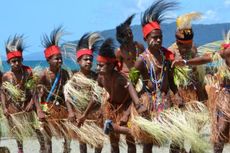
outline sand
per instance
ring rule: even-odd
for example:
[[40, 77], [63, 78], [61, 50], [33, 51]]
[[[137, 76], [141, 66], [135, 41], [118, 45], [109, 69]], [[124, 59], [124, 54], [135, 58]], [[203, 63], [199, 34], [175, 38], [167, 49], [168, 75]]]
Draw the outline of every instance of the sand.
[[[24, 141], [24, 153], [39, 153], [39, 145], [38, 141], [34, 138], [34, 139]], [[6, 146], [10, 149], [11, 153], [17, 153], [17, 145], [15, 140], [13, 139], [2, 139], [0, 143], [0, 146]], [[61, 139], [57, 139], [53, 138], [53, 153], [62, 153], [63, 151], [63, 146], [62, 148], [63, 140]], [[71, 153], [79, 153], [79, 146], [77, 141], [72, 141], [71, 144], [71, 149], [72, 147]], [[165, 147], [160, 148], [156, 147], [153, 148], [153, 153], [168, 153], [169, 151], [169, 149]], [[110, 147], [108, 143], [107, 143], [103, 149], [102, 153], [109, 153]], [[224, 153], [229, 153], [230, 151], [230, 145], [227, 145], [224, 150]], [[126, 146], [122, 146], [124, 147], [121, 147], [121, 153], [126, 153]], [[141, 146], [138, 146], [137, 149], [137, 153], [142, 153], [142, 151]], [[94, 153], [93, 149], [88, 146], [88, 153]], [[210, 151], [209, 149], [208, 153], [212, 153], [211, 149]]]

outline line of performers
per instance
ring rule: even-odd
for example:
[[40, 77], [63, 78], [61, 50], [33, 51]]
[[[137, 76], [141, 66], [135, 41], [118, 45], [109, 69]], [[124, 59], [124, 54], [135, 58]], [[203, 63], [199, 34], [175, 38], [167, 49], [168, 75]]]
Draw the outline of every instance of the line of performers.
[[[35, 136], [39, 141], [41, 153], [52, 153], [52, 136], [64, 138], [64, 153], [70, 152], [70, 142], [74, 139], [78, 140], [81, 153], [87, 153], [87, 143], [96, 148], [94, 153], [100, 153], [106, 140], [110, 139], [111, 153], [119, 153], [120, 134], [124, 134], [128, 153], [136, 153], [136, 143], [143, 145], [143, 153], [151, 153], [153, 145], [161, 146], [163, 143], [157, 135], [157, 129], [153, 127], [165, 123], [159, 131], [166, 131], [166, 126], [170, 126], [170, 131], [161, 133], [168, 136], [163, 138], [172, 139], [167, 141], [170, 145], [170, 153], [186, 152], [182, 143], [189, 137], [183, 137], [188, 132], [183, 131], [181, 117], [175, 120], [167, 114], [167, 110], [178, 112], [188, 110], [187, 104], [192, 101], [199, 101], [209, 109], [209, 120], [212, 124], [213, 148], [215, 153], [222, 153], [225, 143], [229, 141], [230, 97], [230, 31], [226, 35], [225, 42], [220, 46], [221, 50], [214, 52], [207, 52], [200, 56], [193, 42], [193, 32], [191, 24], [192, 20], [200, 18], [201, 14], [196, 12], [188, 13], [177, 18], [176, 41], [169, 49], [162, 47], [163, 35], [160, 25], [166, 18], [164, 13], [177, 8], [177, 3], [157, 0], [143, 13], [141, 21], [143, 37], [147, 45], [146, 50], [143, 45], [133, 39], [133, 34], [130, 26], [134, 15], [130, 16], [116, 28], [116, 37], [121, 47], [115, 48], [112, 38], [104, 39], [96, 32], [84, 34], [77, 43], [73, 57], [80, 66], [80, 70], [74, 73], [62, 67], [64, 54], [59, 44], [60, 39], [64, 33], [62, 27], [53, 30], [50, 35], [44, 35], [42, 43], [45, 49], [44, 54], [49, 65], [46, 69], [33, 68], [23, 65], [23, 51], [25, 47], [23, 40], [23, 35], [16, 35], [8, 39], [5, 45], [7, 60], [12, 69], [1, 75], [1, 103], [2, 107], [1, 118], [1, 137], [12, 137], [17, 139], [18, 153], [23, 153], [23, 140]], [[216, 61], [224, 61], [216, 70], [201, 70], [196, 66]], [[206, 152], [207, 150], [197, 150], [197, 144], [193, 143], [189, 152]], [[173, 138], [177, 128], [182, 137], [180, 143]], [[97, 61], [96, 72], [92, 70], [94, 55]], [[203, 123], [196, 117], [193, 124], [200, 125]], [[145, 129], [147, 121], [151, 126]], [[163, 118], [169, 120], [167, 124]], [[194, 105], [194, 110], [199, 107]], [[137, 120], [137, 116], [143, 120]], [[98, 50], [98, 55], [94, 54]], [[154, 126], [154, 122], [159, 123]], [[209, 81], [204, 82], [205, 78]]]

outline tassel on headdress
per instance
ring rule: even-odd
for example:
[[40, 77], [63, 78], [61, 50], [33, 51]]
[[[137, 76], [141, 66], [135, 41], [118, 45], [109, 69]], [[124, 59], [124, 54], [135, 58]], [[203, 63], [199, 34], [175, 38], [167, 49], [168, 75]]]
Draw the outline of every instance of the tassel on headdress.
[[44, 35], [43, 38], [42, 44], [46, 49], [45, 48], [44, 52], [46, 59], [48, 59], [52, 56], [57, 54], [61, 54], [61, 51], [58, 45], [59, 45], [59, 41], [61, 37], [64, 33], [64, 32], [61, 26], [56, 29], [55, 29], [51, 32], [50, 37], [48, 35]]
[[126, 42], [127, 33], [127, 29], [128, 30], [132, 31], [131, 30], [130, 26], [133, 19], [135, 15], [136, 14], [132, 14], [132, 15], [128, 17], [125, 21], [118, 26], [116, 28], [116, 38], [119, 43], [122, 44]]
[[85, 55], [89, 55], [93, 56], [93, 52], [98, 49], [98, 41], [99, 43], [101, 39], [102, 41], [102, 39], [99, 33], [95, 32], [93, 33], [87, 33], [82, 36], [77, 45], [76, 51], [77, 50], [76, 56], [78, 60], [81, 56]]
[[149, 33], [153, 30], [160, 30], [160, 23], [166, 19], [165, 14], [167, 11], [174, 10], [176, 7], [178, 3], [176, 2], [167, 2], [164, 0], [158, 0], [154, 2], [144, 13], [141, 20], [142, 28], [142, 30], [144, 38], [146, 38]]
[[193, 36], [194, 36], [191, 23], [194, 20], [196, 20], [201, 18], [201, 13], [197, 12], [192, 12], [190, 13], [189, 13], [179, 16], [176, 21], [177, 29], [176, 36], [177, 40], [181, 42], [182, 43], [187, 43], [185, 42], [192, 43]]
[[22, 53], [25, 48], [24, 44], [23, 43], [23, 35], [15, 35], [13, 38], [9, 37], [5, 45], [6, 50], [7, 58], [8, 61], [13, 58], [17, 57], [22, 58]]

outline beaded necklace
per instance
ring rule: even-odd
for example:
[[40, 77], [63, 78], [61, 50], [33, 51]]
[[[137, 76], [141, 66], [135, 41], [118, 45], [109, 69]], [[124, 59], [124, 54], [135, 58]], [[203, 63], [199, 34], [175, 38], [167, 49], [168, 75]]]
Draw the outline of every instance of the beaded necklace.
[[[164, 107], [164, 102], [161, 97], [161, 88], [164, 77], [165, 58], [164, 54], [161, 49], [159, 50], [162, 58], [162, 66], [158, 65], [153, 55], [151, 54], [149, 50], [145, 50], [148, 60], [150, 64], [150, 66], [149, 68], [147, 62], [144, 62], [148, 71], [148, 72], [150, 76], [150, 81], [151, 81], [153, 86], [155, 86], [156, 93], [155, 98], [155, 99], [151, 97], [154, 95], [149, 95], [151, 100], [151, 102], [155, 104], [152, 108], [153, 109], [158, 110], [159, 106], [163, 105]], [[155, 71], [155, 66], [156, 66], [161, 69], [160, 76], [160, 77], [161, 78], [157, 79], [156, 69]]]

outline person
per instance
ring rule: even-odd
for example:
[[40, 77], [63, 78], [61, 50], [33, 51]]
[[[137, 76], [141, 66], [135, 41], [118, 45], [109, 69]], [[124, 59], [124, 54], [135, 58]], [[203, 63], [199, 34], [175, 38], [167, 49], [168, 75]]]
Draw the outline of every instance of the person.
[[[175, 54], [175, 59], [185, 59], [187, 60], [198, 56], [197, 49], [193, 41], [194, 33], [192, 28], [191, 21], [194, 20], [201, 18], [201, 14], [197, 12], [192, 12], [179, 16], [176, 21], [177, 28], [175, 36], [176, 36], [176, 44], [174, 44], [168, 49], [172, 50]], [[204, 67], [199, 67], [199, 69], [195, 67], [189, 67], [190, 70], [187, 75], [183, 77], [188, 77], [186, 84], [180, 83], [178, 83], [179, 90], [180, 94], [182, 97], [183, 101], [188, 102], [194, 100], [196, 100], [204, 102], [207, 100], [207, 94], [204, 87], [203, 77], [203, 72]], [[183, 72], [186, 73], [186, 71]]]
[[[145, 110], [140, 104], [139, 99], [135, 90], [131, 83], [129, 83], [128, 79], [123, 73], [119, 72], [121, 69], [120, 64], [119, 66], [114, 52], [115, 48], [112, 39], [109, 38], [104, 41], [99, 50], [97, 58], [97, 63], [98, 81], [99, 85], [103, 87], [107, 91], [109, 95], [106, 103], [104, 104], [103, 109], [104, 118], [106, 119], [105, 124], [105, 133], [109, 134], [110, 140], [111, 149], [111, 153], [119, 153], [119, 133], [126, 134], [126, 142], [128, 146], [128, 153], [136, 153], [136, 148], [134, 139], [131, 135], [127, 124], [129, 120], [128, 115], [125, 114], [133, 102], [135, 108], [141, 113]], [[123, 118], [124, 114], [127, 118]]]
[[[173, 80], [174, 75], [171, 67], [171, 63], [174, 59], [174, 54], [170, 51], [162, 46], [162, 31], [160, 25], [161, 22], [165, 20], [165, 13], [170, 10], [176, 9], [177, 3], [175, 2], [168, 2], [160, 0], [157, 0], [144, 12], [141, 20], [143, 36], [148, 46], [145, 51], [141, 54], [135, 63], [135, 67], [140, 73], [142, 77], [143, 83], [143, 87], [140, 93], [144, 103], [147, 107], [151, 115], [155, 115], [165, 109], [170, 108], [173, 104], [170, 98], [170, 89], [174, 93], [175, 97], [174, 104], [180, 106], [183, 104], [180, 97], [176, 86]], [[143, 143], [143, 153], [151, 153], [152, 151], [153, 142], [152, 139]]]
[[[93, 53], [98, 47], [98, 43], [102, 39], [99, 33], [93, 32], [95, 33], [87, 33], [83, 35], [80, 39], [77, 44], [76, 51], [76, 56], [77, 62], [80, 66], [80, 70], [79, 71], [74, 73], [74, 74], [65, 86], [65, 90], [69, 90], [67, 88], [73, 88], [77, 91], [71, 92], [72, 90], [65, 94], [66, 99], [68, 99], [75, 109], [77, 120], [78, 127], [79, 127], [84, 124], [85, 119], [95, 120], [97, 125], [101, 127], [102, 127], [102, 115], [100, 111], [96, 109], [100, 107], [100, 102], [97, 101], [93, 98], [92, 91], [93, 90], [91, 84], [89, 84], [84, 83], [84, 80], [88, 82], [89, 83], [89, 80], [96, 83], [97, 75], [94, 71], [91, 70], [93, 65]], [[87, 153], [87, 144], [83, 142], [82, 143], [80, 139], [80, 153]], [[101, 153], [102, 149], [102, 147], [98, 147], [100, 148], [95, 148], [95, 153]], [[88, 93], [86, 99], [89, 99], [90, 101], [85, 100], [85, 98], [81, 99], [80, 95], [84, 95], [85, 97], [85, 93]], [[69, 110], [70, 113], [73, 110]], [[75, 93], [77, 92], [78, 94]]]
[[129, 17], [122, 23], [118, 26], [116, 28], [116, 38], [117, 40], [120, 44], [120, 46], [115, 53], [117, 58], [119, 62], [122, 66], [122, 68], [121, 72], [122, 72], [128, 76], [129, 72], [130, 69], [133, 68], [137, 57], [144, 51], [144, 46], [140, 43], [136, 41], [134, 41], [133, 36], [133, 34], [130, 26], [135, 14], [134, 14]]
[[[74, 112], [72, 111], [68, 112], [66, 108], [71, 107], [65, 100], [63, 92], [63, 87], [67, 81], [70, 77], [69, 73], [64, 69], [62, 67], [63, 62], [61, 50], [59, 46], [59, 41], [62, 35], [63, 35], [63, 31], [62, 27], [58, 27], [51, 32], [50, 37], [44, 35], [43, 39], [42, 44], [45, 48], [44, 53], [46, 59], [50, 66], [44, 70], [41, 75], [38, 82], [38, 99], [42, 109], [47, 115], [43, 125], [43, 138], [39, 140], [39, 143], [44, 146], [44, 151], [48, 152], [52, 152], [52, 133], [57, 131], [58, 135], [64, 136], [64, 153], [70, 152], [70, 141], [67, 137], [66, 133], [68, 129], [63, 128], [64, 129], [50, 129], [48, 125], [52, 124], [52, 121], [70, 118], [74, 117]], [[59, 128], [63, 127], [60, 125]], [[57, 124], [60, 124], [59, 121]]]
[[[228, 104], [229, 100], [225, 101], [223, 100], [229, 97], [230, 76], [229, 68], [230, 66], [230, 45], [229, 41], [230, 31], [227, 32], [225, 43], [222, 44], [222, 49], [216, 52], [212, 53], [207, 53], [202, 56], [193, 58], [188, 60], [184, 59], [175, 60], [172, 66], [196, 65], [198, 65], [205, 64], [211, 62], [212, 62], [223, 59], [224, 61], [224, 65], [220, 67], [219, 68], [217, 74], [220, 76], [218, 81], [220, 82], [219, 84], [220, 88], [214, 88], [214, 92], [212, 92], [212, 95], [208, 94], [209, 98], [210, 100], [212, 97], [216, 97], [216, 99], [214, 99], [214, 105], [216, 102], [216, 107], [214, 111], [214, 116], [215, 118], [213, 122], [215, 123], [213, 131], [217, 132], [214, 134], [218, 137], [214, 140], [214, 153], [222, 153], [223, 151], [224, 146], [225, 142], [228, 142], [229, 138], [229, 124], [227, 120], [229, 120], [229, 116], [227, 116], [224, 112], [221, 107], [218, 107], [218, 105], [223, 104], [223, 103]], [[209, 89], [206, 87], [208, 93], [209, 93]]]
[[[13, 116], [15, 113], [17, 114], [21, 113], [26, 112], [32, 112], [34, 109], [33, 94], [33, 91], [30, 91], [26, 86], [27, 81], [31, 79], [33, 75], [32, 74], [32, 68], [23, 64], [23, 51], [25, 48], [23, 35], [15, 35], [13, 38], [9, 37], [6, 43], [6, 52], [8, 65], [9, 63], [12, 69], [8, 71], [3, 74], [2, 79], [3, 84], [1, 91], [1, 95], [2, 107], [4, 114], [7, 118], [9, 122], [10, 127], [14, 127]], [[18, 153], [23, 153], [23, 140], [20, 140], [20, 136], [19, 135], [16, 139], [18, 148]], [[7, 88], [7, 83], [9, 83], [13, 85], [17, 91], [22, 94], [16, 96], [9, 91], [11, 90]], [[39, 118], [43, 118], [44, 116], [38, 106], [36, 108]], [[16, 129], [23, 135], [22, 131], [19, 130], [21, 129]], [[26, 128], [27, 126], [22, 123], [23, 124], [22, 126]], [[26, 114], [24, 113], [24, 115], [33, 115], [31, 114]], [[33, 122], [28, 120], [27, 120], [27, 122]], [[26, 119], [29, 119], [29, 117], [26, 117]], [[34, 121], [34, 117], [32, 120]]]
[[0, 87], [2, 83], [2, 78], [3, 74], [0, 70]]

